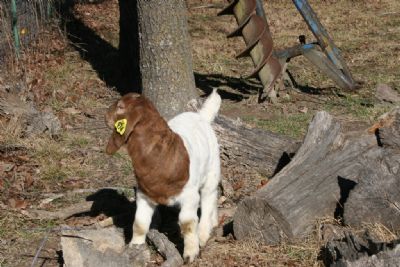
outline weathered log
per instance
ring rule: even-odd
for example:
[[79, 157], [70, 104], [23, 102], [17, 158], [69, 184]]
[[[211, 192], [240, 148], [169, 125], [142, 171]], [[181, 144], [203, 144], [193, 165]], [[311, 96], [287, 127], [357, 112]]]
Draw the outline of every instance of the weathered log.
[[154, 229], [151, 229], [147, 235], [148, 240], [157, 248], [157, 250], [166, 260], [162, 265], [162, 267], [178, 267], [182, 265], [183, 265], [183, 259], [176, 248], [174, 244], [163, 234]]
[[[346, 201], [350, 191], [355, 187], [360, 186], [360, 191], [365, 190], [361, 182], [366, 174], [377, 172], [370, 177], [375, 180], [381, 179], [387, 181], [390, 186], [399, 188], [399, 157], [399, 150], [389, 149], [380, 146], [375, 135], [366, 133], [367, 131], [350, 134], [342, 133], [340, 123], [336, 122], [327, 112], [318, 112], [310, 125], [304, 142], [290, 163], [281, 171], [263, 188], [241, 202], [234, 217], [234, 232], [237, 239], [252, 238], [263, 241], [269, 244], [276, 244], [287, 238], [290, 239], [305, 236], [312, 230], [315, 220], [320, 217], [328, 216], [343, 217], [343, 206]], [[377, 215], [378, 210], [374, 210], [374, 216], [381, 216], [384, 221], [389, 214], [400, 221], [400, 213], [381, 212]], [[392, 203], [399, 203], [398, 196], [390, 196]], [[385, 169], [385, 175], [381, 176], [380, 170]], [[393, 189], [387, 193], [393, 193], [397, 189]], [[394, 163], [387, 163], [390, 159]]]
[[321, 254], [325, 266], [336, 267], [352, 267], [387, 266], [398, 266], [400, 255], [400, 240], [395, 240], [386, 243], [375, 240], [369, 236], [367, 231], [363, 236], [359, 237], [348, 231], [346, 231], [343, 238], [329, 241], [324, 247]]
[[256, 170], [260, 173], [267, 176], [272, 174], [277, 171], [290, 161], [291, 156], [294, 155], [300, 144], [299, 142], [291, 138], [280, 135], [260, 129], [250, 127], [239, 121], [236, 121], [225, 116], [220, 115], [216, 119], [214, 126], [216, 132], [219, 140], [222, 160], [226, 163], [234, 165], [243, 165]]
[[400, 107], [384, 115], [378, 123], [378, 127], [375, 131], [381, 147], [377, 147], [364, 154], [361, 162], [363, 167], [357, 180], [357, 184], [350, 194], [344, 206], [344, 223], [351, 225], [358, 225], [365, 221], [373, 223], [380, 223], [391, 229], [400, 229]]
[[93, 202], [91, 201], [87, 201], [85, 202], [77, 203], [66, 208], [62, 208], [62, 209], [56, 211], [52, 211], [33, 209], [24, 212], [24, 214], [31, 218], [36, 219], [59, 219], [64, 220], [77, 214], [88, 212], [89, 212], [92, 206]]

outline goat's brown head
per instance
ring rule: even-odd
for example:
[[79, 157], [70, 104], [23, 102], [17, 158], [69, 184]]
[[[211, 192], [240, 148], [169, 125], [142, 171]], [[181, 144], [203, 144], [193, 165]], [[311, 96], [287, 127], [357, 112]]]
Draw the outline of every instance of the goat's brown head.
[[152, 110], [154, 109], [151, 103], [146, 99], [138, 94], [130, 93], [125, 95], [119, 100], [110, 106], [105, 116], [106, 123], [109, 128], [113, 129], [113, 132], [109, 139], [106, 149], [106, 153], [111, 155], [118, 151], [121, 146], [125, 144], [128, 140], [133, 131], [136, 126], [142, 119], [147, 110]]

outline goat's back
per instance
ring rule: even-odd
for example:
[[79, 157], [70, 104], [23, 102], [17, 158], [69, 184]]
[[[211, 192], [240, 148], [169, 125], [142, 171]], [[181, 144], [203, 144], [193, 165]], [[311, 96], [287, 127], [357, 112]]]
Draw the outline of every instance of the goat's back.
[[189, 183], [193, 183], [200, 187], [205, 181], [202, 179], [211, 171], [219, 171], [219, 149], [217, 139], [214, 131], [209, 123], [197, 113], [191, 112], [186, 112], [176, 116], [168, 122], [170, 128], [181, 137], [188, 152], [190, 161], [190, 168]]

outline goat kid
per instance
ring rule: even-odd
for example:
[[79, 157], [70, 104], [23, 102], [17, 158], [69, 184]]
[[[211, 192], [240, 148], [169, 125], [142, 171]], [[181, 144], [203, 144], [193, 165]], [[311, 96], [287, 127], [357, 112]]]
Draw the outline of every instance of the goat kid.
[[[192, 262], [199, 252], [199, 245], [204, 246], [209, 238], [212, 230], [218, 224], [217, 205], [217, 189], [220, 178], [220, 166], [219, 149], [216, 136], [210, 124], [217, 114], [222, 100], [215, 89], [197, 113], [193, 112], [186, 112], [178, 115], [167, 123], [161, 116], [152, 103], [143, 96], [131, 93], [124, 96], [110, 107], [106, 115], [106, 122], [109, 127], [114, 129], [106, 148], [107, 154], [114, 154], [121, 146], [125, 145], [132, 162], [136, 176], [138, 187], [136, 203], [137, 207], [133, 229], [133, 237], [129, 245], [144, 244], [155, 208], [159, 204], [171, 206], [180, 205], [179, 223], [184, 240], [184, 251], [183, 256], [186, 261]], [[200, 204], [201, 216], [199, 224], [198, 222], [197, 211]]]

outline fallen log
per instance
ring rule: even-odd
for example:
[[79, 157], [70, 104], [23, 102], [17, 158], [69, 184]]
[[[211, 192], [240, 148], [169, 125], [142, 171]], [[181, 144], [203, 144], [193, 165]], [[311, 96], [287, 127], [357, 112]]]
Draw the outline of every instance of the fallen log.
[[369, 130], [375, 133], [379, 142], [379, 147], [371, 150], [367, 153], [363, 155], [363, 167], [357, 180], [357, 184], [350, 194], [344, 206], [344, 222], [349, 225], [359, 225], [363, 222], [378, 223], [385, 225], [390, 229], [400, 229], [400, 108], [398, 108], [380, 118], [382, 119]]
[[86, 202], [77, 203], [68, 207], [56, 211], [52, 211], [33, 209], [26, 211], [22, 213], [33, 219], [48, 219], [46, 220], [55, 219], [59, 219], [64, 220], [77, 214], [86, 213], [84, 212], [89, 212], [94, 202], [90, 201], [86, 201]]
[[300, 145], [300, 143], [292, 138], [280, 135], [260, 129], [250, 127], [240, 121], [234, 120], [224, 116], [220, 115], [215, 120], [214, 128], [217, 134], [219, 141], [222, 159], [225, 163], [237, 166], [238, 165], [245, 166], [254, 169], [264, 175], [269, 176], [277, 171], [289, 162], [291, 158], [297, 150]]
[[[271, 244], [277, 244], [284, 240], [302, 237], [310, 233], [317, 218], [326, 216], [339, 218], [343, 217], [345, 204], [351, 190], [358, 187], [359, 192], [366, 190], [365, 185], [361, 182], [369, 172], [373, 181], [381, 179], [383, 183], [387, 182], [389, 187], [396, 187], [386, 192], [392, 194], [400, 187], [399, 170], [400, 163], [399, 150], [382, 146], [374, 134], [370, 134], [366, 131], [346, 134], [342, 132], [340, 123], [336, 121], [327, 112], [318, 112], [311, 123], [303, 143], [290, 163], [279, 172], [266, 186], [259, 190], [252, 196], [248, 197], [241, 202], [234, 217], [234, 233], [237, 239], [253, 238]], [[395, 217], [400, 222], [400, 213], [381, 211], [374, 209], [371, 215], [380, 217], [382, 221], [388, 220], [392, 222]], [[392, 203], [400, 203], [400, 194], [388, 196]], [[389, 127], [395, 127], [399, 124], [392, 123]], [[368, 213], [368, 207], [363, 210]], [[379, 186], [379, 182], [372, 185]], [[386, 170], [382, 176], [382, 170]], [[359, 202], [357, 208], [361, 207]], [[378, 193], [379, 188], [375, 188]], [[353, 216], [349, 212], [349, 217]]]
[[361, 267], [384, 266], [397, 266], [400, 258], [400, 240], [394, 240], [390, 242], [380, 242], [370, 237], [366, 231], [363, 236], [359, 237], [352, 233], [353, 232], [346, 231], [343, 238], [330, 241], [323, 247], [321, 255], [324, 262], [325, 266], [336, 267]]

